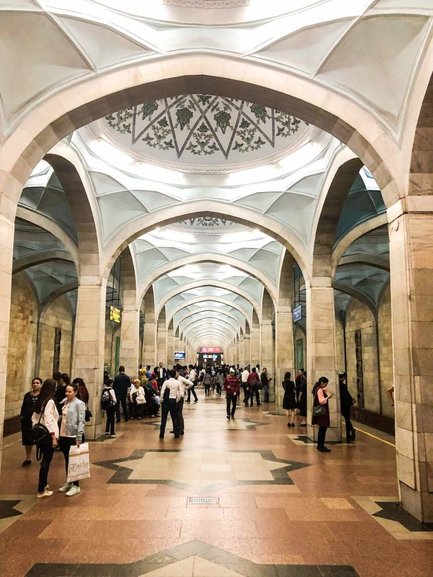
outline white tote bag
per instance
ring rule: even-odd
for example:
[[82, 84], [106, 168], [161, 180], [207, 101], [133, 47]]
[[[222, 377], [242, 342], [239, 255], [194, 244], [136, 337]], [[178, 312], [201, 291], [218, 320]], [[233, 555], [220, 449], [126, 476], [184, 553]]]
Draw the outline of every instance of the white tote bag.
[[90, 477], [89, 446], [88, 443], [84, 443], [79, 446], [70, 446], [67, 482], [69, 483]]

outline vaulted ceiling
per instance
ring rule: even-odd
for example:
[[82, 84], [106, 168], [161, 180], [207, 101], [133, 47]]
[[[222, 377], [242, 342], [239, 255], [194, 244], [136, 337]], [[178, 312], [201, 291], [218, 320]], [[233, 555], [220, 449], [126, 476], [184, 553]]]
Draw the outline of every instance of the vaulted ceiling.
[[[114, 111], [70, 134], [61, 144], [76, 160], [91, 202], [102, 248], [129, 237], [140, 296], [152, 286], [157, 311], [164, 309], [167, 320], [196, 343], [225, 345], [260, 318], [263, 294], [277, 297], [284, 254], [291, 245], [301, 252], [314, 242], [315, 224], [336, 166], [354, 155], [335, 137], [291, 114], [248, 100], [219, 95], [191, 93], [162, 98], [143, 98], [141, 104]], [[179, 54], [222, 54], [246, 62], [266, 64], [269, 70], [284, 70], [344, 96], [366, 110], [398, 141], [407, 110], [413, 75], [422, 58], [431, 33], [432, 6], [430, 0], [387, 0], [262, 2], [257, 0], [229, 2], [174, 0], [148, 2], [95, 0], [19, 0], [0, 2], [0, 131], [5, 138], [34, 105], [67, 86], [79, 86], [88, 78], [144, 62], [164, 62]], [[72, 293], [78, 280], [75, 266], [77, 235], [66, 195], [54, 170], [43, 161], [34, 170], [20, 198], [15, 247], [16, 270], [28, 275], [42, 304], [63, 290]], [[375, 308], [388, 282], [388, 241], [386, 227], [356, 238], [342, 254], [335, 277], [337, 313], [344, 313], [350, 296]], [[380, 189], [365, 166], [348, 189], [337, 227], [337, 243], [366, 222], [386, 213]], [[213, 210], [196, 209], [207, 202]], [[35, 252], [41, 255], [40, 263], [30, 255]], [[111, 282], [110, 295], [119, 292]]]

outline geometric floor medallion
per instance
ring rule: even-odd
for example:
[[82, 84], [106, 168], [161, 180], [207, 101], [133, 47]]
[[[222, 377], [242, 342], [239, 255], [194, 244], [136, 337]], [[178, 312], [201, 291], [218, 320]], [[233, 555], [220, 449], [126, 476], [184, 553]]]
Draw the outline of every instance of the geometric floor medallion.
[[286, 565], [258, 564], [218, 548], [199, 541], [195, 540], [131, 563], [123, 564], [62, 564], [40, 563], [33, 566], [25, 577], [62, 577], [66, 576], [81, 577], [197, 577], [360, 577], [353, 567], [348, 565]]
[[115, 471], [107, 483], [128, 484], [164, 484], [191, 491], [214, 491], [222, 488], [240, 485], [294, 485], [293, 480], [289, 477], [290, 472], [309, 466], [308, 464], [284, 459], [277, 458], [271, 450], [222, 451], [202, 449], [180, 450], [139, 450], [133, 451], [129, 457], [113, 460], [99, 462], [95, 464]]

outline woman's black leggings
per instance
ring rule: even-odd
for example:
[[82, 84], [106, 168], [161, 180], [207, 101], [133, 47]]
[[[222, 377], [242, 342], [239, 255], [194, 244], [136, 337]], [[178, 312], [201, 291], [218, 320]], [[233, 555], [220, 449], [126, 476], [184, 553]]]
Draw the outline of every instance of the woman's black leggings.
[[319, 427], [318, 436], [318, 442], [317, 444], [318, 448], [323, 448], [324, 446], [325, 441], [326, 433], [328, 427], [321, 426]]

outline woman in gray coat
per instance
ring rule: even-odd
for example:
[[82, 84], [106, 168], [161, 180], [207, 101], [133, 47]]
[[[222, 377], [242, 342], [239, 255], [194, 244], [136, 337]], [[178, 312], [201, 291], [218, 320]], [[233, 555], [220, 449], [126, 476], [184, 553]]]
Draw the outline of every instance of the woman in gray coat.
[[[62, 408], [61, 423], [59, 437], [59, 447], [65, 458], [66, 475], [68, 473], [70, 446], [79, 446], [83, 441], [84, 436], [85, 414], [85, 403], [77, 398], [78, 385], [74, 383], [66, 385], [65, 392], [66, 397], [61, 404]], [[76, 495], [81, 492], [78, 480], [72, 483], [66, 482], [59, 490], [59, 492], [64, 492], [68, 497]]]

